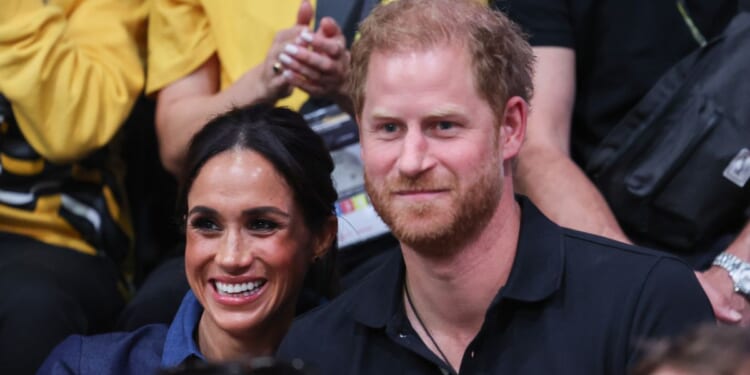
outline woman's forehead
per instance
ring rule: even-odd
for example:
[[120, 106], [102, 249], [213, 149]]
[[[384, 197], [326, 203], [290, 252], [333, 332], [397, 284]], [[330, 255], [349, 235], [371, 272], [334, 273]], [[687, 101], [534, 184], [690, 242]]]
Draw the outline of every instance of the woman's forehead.
[[188, 197], [189, 204], [193, 205], [196, 199], [202, 200], [221, 199], [225, 200], [230, 199], [235, 202], [263, 200], [286, 205], [293, 199], [293, 194], [286, 181], [269, 160], [255, 151], [247, 149], [233, 149], [218, 154], [207, 161], [198, 173], [191, 187]]

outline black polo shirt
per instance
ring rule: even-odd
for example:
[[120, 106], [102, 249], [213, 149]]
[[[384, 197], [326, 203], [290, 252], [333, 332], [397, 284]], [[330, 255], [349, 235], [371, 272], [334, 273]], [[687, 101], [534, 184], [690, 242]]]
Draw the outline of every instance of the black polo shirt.
[[[521, 198], [522, 220], [517, 253], [507, 284], [500, 289], [487, 312], [482, 328], [465, 352], [460, 374], [624, 374], [635, 358], [635, 345], [643, 338], [675, 335], [698, 322], [713, 321], [711, 306], [688, 265], [673, 256], [622, 244], [592, 235], [561, 228], [547, 219], [526, 198]], [[401, 254], [394, 254], [358, 284], [327, 305], [307, 313], [296, 321], [279, 349], [279, 356], [286, 359], [299, 358], [319, 368], [321, 375], [338, 374], [432, 374], [447, 373], [443, 362], [424, 345], [406, 318], [402, 296], [404, 265]]]

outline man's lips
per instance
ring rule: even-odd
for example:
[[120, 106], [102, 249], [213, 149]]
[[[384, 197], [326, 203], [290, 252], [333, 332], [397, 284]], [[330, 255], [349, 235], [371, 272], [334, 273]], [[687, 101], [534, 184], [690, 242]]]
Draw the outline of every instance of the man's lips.
[[412, 189], [410, 190], [397, 190], [393, 192], [393, 195], [399, 197], [420, 199], [421, 198], [431, 198], [449, 191], [446, 189]]
[[399, 195], [420, 194], [424, 194], [439, 193], [447, 191], [447, 189], [404, 189], [402, 190], [395, 190], [394, 193]]

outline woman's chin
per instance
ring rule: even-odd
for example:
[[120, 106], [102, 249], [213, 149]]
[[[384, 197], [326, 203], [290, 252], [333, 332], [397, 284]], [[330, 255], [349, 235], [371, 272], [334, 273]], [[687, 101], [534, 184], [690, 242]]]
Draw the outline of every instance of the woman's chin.
[[263, 317], [258, 311], [232, 311], [220, 310], [208, 312], [211, 315], [216, 327], [232, 336], [238, 337], [246, 335], [259, 330], [265, 330], [267, 321], [267, 317]]

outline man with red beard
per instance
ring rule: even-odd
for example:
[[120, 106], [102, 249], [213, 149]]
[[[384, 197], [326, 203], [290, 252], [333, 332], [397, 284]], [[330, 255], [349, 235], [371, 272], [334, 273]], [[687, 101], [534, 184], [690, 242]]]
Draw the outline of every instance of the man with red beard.
[[308, 314], [294, 324], [278, 353], [286, 359], [300, 358], [320, 368], [320, 374], [419, 374], [423, 373], [514, 374], [624, 374], [637, 356], [636, 345], [643, 338], [675, 335], [695, 323], [713, 319], [711, 308], [690, 268], [677, 258], [559, 227], [544, 217], [527, 199], [513, 195], [513, 162], [523, 141], [531, 91], [532, 51], [516, 26], [503, 16], [472, 0], [400, 0], [377, 8], [361, 25], [361, 38], [353, 45], [350, 88], [358, 120], [367, 188], [374, 206], [400, 242], [402, 251], [330, 304]]

